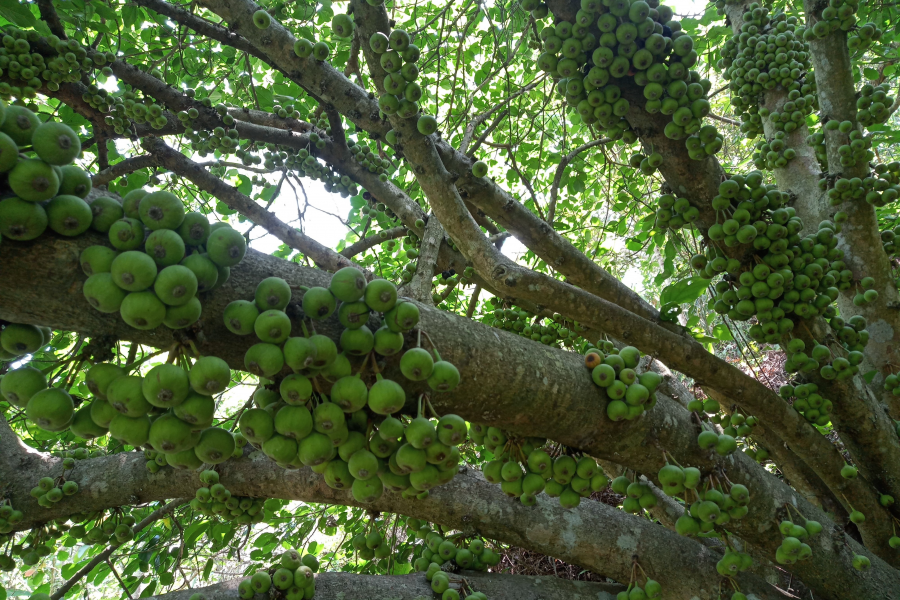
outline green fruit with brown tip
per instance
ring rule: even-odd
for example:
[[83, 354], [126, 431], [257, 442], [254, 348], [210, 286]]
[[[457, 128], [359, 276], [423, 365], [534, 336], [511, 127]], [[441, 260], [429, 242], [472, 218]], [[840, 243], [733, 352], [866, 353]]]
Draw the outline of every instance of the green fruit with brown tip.
[[47, 431], [56, 432], [66, 429], [74, 418], [74, 404], [70, 395], [64, 390], [60, 388], [47, 388], [36, 393], [31, 397], [26, 405], [25, 410], [27, 417], [39, 427]]
[[5, 374], [0, 380], [0, 397], [4, 398], [12, 405], [23, 409], [32, 396], [38, 392], [47, 388], [47, 379], [41, 371], [33, 367], [26, 365]]
[[179, 366], [171, 364], [163, 364], [153, 367], [144, 377], [142, 383], [142, 392], [145, 398], [151, 405], [162, 408], [171, 408], [184, 402], [190, 392], [190, 386], [187, 372]]
[[119, 311], [122, 318], [127, 324], [136, 329], [145, 330], [151, 330], [161, 326], [166, 316], [166, 307], [160, 299], [153, 293], [149, 291], [143, 291], [129, 293], [122, 302]]
[[403, 334], [392, 331], [384, 325], [376, 331], [374, 335], [374, 344], [373, 348], [377, 354], [384, 356], [391, 356], [401, 351], [403, 347], [404, 341]]
[[[252, 16], [252, 20], [255, 26], [260, 29], [267, 29], [271, 23], [271, 15], [264, 10], [261, 9], [254, 12]], [[268, 591], [268, 585], [265, 590], [256, 589], [258, 593]]]
[[351, 413], [359, 410], [366, 405], [368, 398], [368, 389], [365, 384], [359, 377], [351, 376], [347, 376], [337, 380], [332, 387], [331, 394], [332, 401], [340, 407], [344, 412]]
[[189, 380], [192, 389], [202, 395], [215, 395], [225, 390], [231, 381], [231, 372], [227, 363], [220, 358], [213, 356], [207, 356], [199, 359], [195, 362], [189, 373]]
[[317, 346], [312, 338], [291, 337], [287, 339], [284, 345], [284, 356], [285, 362], [292, 370], [297, 371], [305, 370], [314, 366], [317, 356]]
[[39, 328], [34, 325], [10, 323], [0, 333], [0, 346], [6, 351], [17, 356], [33, 353], [39, 349], [43, 343], [43, 336]]
[[312, 287], [305, 292], [302, 301], [302, 308], [305, 314], [309, 317], [316, 320], [323, 320], [328, 318], [334, 311], [336, 307], [335, 297], [328, 289], [320, 287]]
[[154, 291], [163, 303], [170, 306], [180, 306], [188, 303], [196, 295], [198, 286], [196, 277], [192, 271], [186, 267], [175, 264], [164, 268], [158, 273], [153, 287]]
[[8, 184], [16, 196], [26, 201], [37, 202], [48, 200], [58, 194], [60, 183], [59, 178], [52, 166], [40, 160], [28, 159], [18, 161], [8, 175]]
[[182, 260], [181, 265], [186, 267], [194, 273], [198, 283], [198, 293], [206, 292], [215, 288], [218, 282], [219, 277], [219, 273], [215, 264], [204, 254], [195, 253], [186, 257]]
[[348, 354], [356, 356], [363, 356], [368, 354], [372, 349], [374, 345], [374, 336], [369, 328], [364, 326], [357, 329], [345, 329], [340, 336], [340, 344], [343, 351]]
[[337, 348], [333, 341], [326, 336], [320, 334], [316, 334], [307, 339], [315, 346], [315, 359], [313, 363], [313, 368], [321, 369], [329, 366], [336, 360], [337, 354]]
[[40, 159], [52, 165], [65, 165], [71, 163], [81, 151], [81, 143], [76, 133], [69, 127], [63, 123], [52, 121], [47, 121], [34, 129], [31, 140], [32, 148]]
[[26, 241], [34, 239], [41, 235], [46, 230], [49, 221], [46, 211], [42, 205], [14, 197], [0, 200], [0, 235], [19, 241]]
[[112, 262], [119, 254], [110, 247], [96, 245], [98, 246], [89, 246], [81, 251], [78, 261], [81, 265], [81, 270], [89, 277], [96, 273], [108, 273], [112, 267]]
[[358, 329], [367, 323], [369, 319], [370, 309], [363, 301], [356, 301], [358, 302], [342, 303], [338, 310], [338, 315], [339, 321], [345, 328], [352, 329]]
[[441, 443], [450, 446], [456, 446], [464, 442], [467, 436], [467, 429], [465, 421], [462, 417], [452, 414], [447, 414], [440, 417], [437, 427], [438, 438]]
[[69, 429], [78, 437], [88, 440], [103, 436], [108, 433], [108, 428], [97, 425], [92, 419], [90, 406], [85, 405], [75, 412], [72, 422]]
[[289, 317], [285, 313], [280, 310], [267, 310], [264, 312], [260, 313], [254, 323], [254, 330], [257, 336], [261, 341], [279, 345], [289, 337], [291, 330], [291, 322]]
[[196, 446], [193, 448], [196, 455], [203, 463], [212, 464], [218, 464], [225, 461], [233, 455], [235, 448], [235, 443], [233, 435], [229, 432], [223, 429], [216, 427], [210, 427], [202, 431]]
[[488, 172], [488, 167], [486, 163], [482, 161], [476, 161], [472, 166], [472, 175], [477, 178], [482, 178], [486, 176]]
[[363, 297], [365, 302], [373, 311], [385, 313], [391, 310], [395, 305], [397, 301], [397, 287], [392, 283], [384, 279], [375, 279], [367, 284]]
[[429, 386], [433, 391], [444, 392], [449, 391], [455, 388], [460, 382], [460, 375], [458, 369], [451, 363], [447, 361], [438, 361], [434, 363], [433, 371], [428, 379]]
[[73, 195], [85, 199], [92, 189], [92, 184], [90, 176], [82, 169], [74, 165], [68, 165], [61, 167], [62, 176], [59, 191], [60, 194]]
[[245, 354], [244, 360], [245, 368], [250, 372], [258, 376], [271, 377], [275, 375], [281, 371], [284, 365], [284, 356], [281, 349], [277, 345], [263, 342], [254, 345], [249, 348]]
[[180, 226], [178, 227], [177, 232], [186, 246], [199, 246], [205, 243], [210, 233], [210, 225], [206, 216], [197, 212], [188, 212], [185, 216]]
[[178, 228], [184, 220], [185, 214], [184, 206], [181, 200], [171, 192], [163, 191], [157, 191], [148, 194], [141, 198], [138, 207], [140, 218], [144, 225], [150, 230], [167, 229], [174, 230]]
[[124, 212], [120, 203], [116, 200], [109, 197], [102, 196], [93, 199], [88, 203], [92, 214], [92, 219], [90, 225], [92, 230], [102, 233], [108, 233], [113, 224], [124, 217]]
[[200, 302], [200, 299], [195, 296], [180, 306], [166, 306], [166, 317], [163, 321], [163, 324], [170, 329], [183, 329], [192, 325], [200, 320], [200, 315], [203, 311], [203, 306]]
[[145, 190], [141, 189], [136, 189], [128, 192], [123, 198], [123, 208], [126, 218], [136, 219], [140, 220], [140, 214], [139, 207], [141, 200], [149, 193]]
[[239, 420], [239, 428], [242, 435], [252, 443], [259, 445], [272, 436], [275, 432], [273, 417], [266, 410], [258, 408], [252, 408], [243, 412]]
[[192, 447], [194, 443], [191, 426], [174, 415], [170, 414], [164, 414], [155, 420], [150, 427], [148, 442], [157, 451], [166, 454], [174, 454]]
[[414, 304], [410, 302], [399, 302], [395, 307], [385, 314], [385, 325], [395, 332], [405, 332], [410, 330], [415, 327], [418, 323], [420, 315], [418, 307]]
[[289, 405], [302, 405], [311, 397], [313, 389], [312, 384], [308, 378], [299, 374], [293, 373], [282, 379], [279, 388], [279, 392], [282, 399]]
[[116, 285], [110, 273], [97, 273], [89, 277], [83, 285], [83, 293], [89, 304], [98, 311], [105, 313], [113, 313], [119, 311], [124, 300], [129, 293]]
[[[97, 398], [91, 402], [89, 409], [91, 418], [98, 427], [109, 428], [112, 421], [117, 415], [122, 415], [109, 404], [109, 402], [101, 398]], [[149, 418], [146, 425], [149, 432]]]
[[[227, 305], [223, 313], [224, 323], [228, 330], [237, 335], [247, 335], [253, 332], [255, 323], [260, 312], [254, 303], [244, 300], [235, 300]], [[287, 356], [287, 349], [285, 346], [285, 356]]]
[[417, 417], [410, 422], [405, 431], [405, 438], [409, 444], [418, 449], [425, 449], [432, 445], [437, 439], [437, 433], [433, 423], [429, 420], [423, 417]]
[[377, 414], [388, 415], [399, 411], [404, 406], [406, 399], [406, 394], [402, 387], [394, 381], [389, 379], [380, 379], [373, 384], [369, 391], [367, 403], [371, 410]]
[[164, 267], [177, 264], [182, 261], [185, 256], [185, 246], [181, 237], [174, 231], [167, 229], [158, 229], [151, 232], [145, 242], [144, 248], [147, 255], [150, 256], [159, 267]]
[[199, 458], [193, 448], [189, 448], [173, 454], [167, 455], [167, 464], [177, 469], [195, 471], [203, 465], [204, 461]]
[[334, 446], [330, 438], [323, 434], [317, 432], [313, 432], [299, 442], [298, 453], [299, 458], [303, 465], [312, 467], [323, 463], [331, 459], [335, 451]]
[[297, 455], [297, 440], [277, 434], [275, 434], [262, 444], [262, 449], [265, 455], [280, 464], [287, 464], [294, 460]]
[[71, 237], [85, 232], [90, 226], [93, 219], [91, 207], [83, 200], [77, 196], [59, 195], [50, 200], [45, 209], [47, 214], [49, 227], [58, 234]]
[[117, 221], [111, 225], [108, 233], [109, 241], [114, 248], [121, 251], [126, 251], [135, 250], [143, 246], [145, 229], [143, 225], [139, 220], [126, 217]]
[[0, 173], [5, 173], [14, 167], [19, 158], [19, 152], [16, 143], [7, 134], [0, 132]]
[[109, 363], [98, 363], [91, 367], [85, 376], [85, 384], [94, 396], [105, 399], [108, 386], [117, 379], [126, 375], [126, 371], [121, 367], [117, 365]]
[[336, 272], [332, 278], [328, 288], [337, 299], [343, 302], [355, 302], [364, 296], [367, 285], [365, 277], [360, 270], [354, 267], [344, 267]]
[[212, 423], [215, 411], [215, 402], [211, 396], [199, 394], [195, 392], [191, 392], [184, 401], [178, 404], [173, 408], [173, 412], [178, 418], [191, 426], [192, 430], [209, 426]]
[[121, 288], [128, 291], [137, 292], [145, 290], [151, 286], [156, 278], [158, 271], [158, 267], [152, 258], [144, 253], [136, 251], [128, 251], [120, 254], [112, 261], [110, 272], [116, 284]]
[[335, 403], [326, 401], [321, 403], [315, 407], [313, 413], [314, 429], [320, 433], [328, 434], [333, 431], [345, 427], [345, 419], [343, 410]]
[[301, 440], [308, 436], [313, 430], [314, 426], [313, 418], [309, 410], [304, 406], [292, 406], [284, 406], [275, 414], [274, 421], [275, 431], [279, 434], [286, 437], [297, 440]]
[[404, 376], [412, 381], [422, 381], [428, 379], [431, 375], [434, 369], [434, 362], [430, 353], [422, 348], [413, 348], [406, 351], [401, 358], [400, 365], [400, 369]]
[[4, 119], [0, 125], [0, 130], [11, 138], [20, 147], [30, 145], [35, 130], [41, 125], [41, 121], [36, 114], [24, 106], [11, 105], [6, 108]]
[[[134, 418], [129, 417], [123, 414], [119, 413], [109, 422], [109, 432], [110, 436], [124, 443], [135, 447], [145, 445], [149, 439], [151, 427], [151, 423], [149, 417], [145, 416]], [[94, 410], [92, 406], [92, 417], [94, 417]]]
[[166, 306], [166, 315], [162, 324], [171, 329], [180, 329], [188, 327], [192, 325], [198, 321], [202, 312], [202, 304], [198, 298], [192, 297], [187, 303], [177, 306]]
[[245, 238], [237, 231], [229, 227], [220, 227], [211, 232], [207, 241], [206, 246], [208, 257], [211, 261], [217, 265], [225, 267], [230, 267], [239, 263], [243, 258], [246, 252], [247, 247]]
[[125, 376], [112, 381], [107, 388], [106, 395], [109, 402], [117, 411], [130, 417], [138, 417], [148, 414], [152, 406], [145, 398], [142, 389], [142, 378], [138, 376]]
[[257, 286], [255, 293], [255, 303], [260, 312], [271, 310], [283, 311], [291, 299], [292, 292], [289, 285], [284, 279], [277, 277], [268, 277], [260, 282]]

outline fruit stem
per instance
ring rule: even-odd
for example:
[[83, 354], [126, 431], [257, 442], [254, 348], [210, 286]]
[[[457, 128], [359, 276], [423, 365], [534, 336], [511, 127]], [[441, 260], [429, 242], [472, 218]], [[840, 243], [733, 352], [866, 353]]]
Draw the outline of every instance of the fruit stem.
[[301, 327], [305, 338], [309, 338], [310, 336], [305, 320], [301, 320]]
[[425, 397], [425, 401], [430, 409], [435, 418], [440, 419], [440, 416], [434, 408], [430, 401], [430, 397], [423, 395]]
[[378, 380], [381, 380], [381, 372], [377, 365], [377, 361], [373, 352], [369, 352], [369, 356], [371, 359], [373, 370]]

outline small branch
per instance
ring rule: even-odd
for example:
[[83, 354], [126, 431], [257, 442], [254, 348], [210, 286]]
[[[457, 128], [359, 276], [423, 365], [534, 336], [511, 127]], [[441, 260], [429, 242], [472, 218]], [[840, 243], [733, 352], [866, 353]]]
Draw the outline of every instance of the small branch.
[[404, 236], [409, 231], [405, 226], [400, 226], [384, 231], [387, 235], [383, 237], [379, 233], [366, 237], [345, 248], [339, 253], [349, 259], [389, 240], [396, 239]]
[[728, 124], [739, 127], [741, 124], [740, 122], [729, 118], [712, 113], [709, 113], [708, 116], [713, 119]]
[[362, 269], [346, 258], [286, 224], [235, 188], [226, 184], [199, 165], [173, 149], [158, 138], [147, 137], [141, 143], [144, 149], [158, 157], [161, 164], [173, 172], [193, 182], [200, 189], [213, 195], [232, 209], [239, 212], [291, 247], [307, 255], [321, 265], [323, 269], [334, 272], [343, 267], [352, 266]]
[[37, 4], [40, 12], [41, 20], [46, 22], [51, 32], [62, 40], [68, 39], [63, 26], [57, 12], [52, 4], [52, 0], [37, 0]]
[[472, 318], [479, 299], [480, 294], [482, 287], [476, 284], [469, 302], [466, 312], [466, 318]]
[[482, 134], [468, 152], [462, 152], [468, 156], [473, 157], [480, 147], [491, 133], [502, 123], [504, 118], [509, 114], [509, 110], [504, 110], [498, 115], [491, 124]]
[[107, 168], [92, 177], [92, 187], [97, 187], [104, 186], [115, 179], [122, 176], [144, 168], [158, 166], [159, 162], [158, 157], [151, 155], [141, 155], [126, 159]]
[[[51, 595], [51, 600], [59, 600], [81, 579], [88, 574], [99, 564], [108, 560], [113, 553], [119, 546], [117, 545], [110, 545], [76, 573]], [[151, 524], [190, 500], [186, 498], [178, 498], [171, 501], [162, 507], [153, 512], [141, 521], [135, 525], [133, 529], [136, 534]]]
[[589, 149], [608, 142], [612, 140], [606, 138], [594, 140], [576, 148], [562, 158], [558, 166], [551, 186], [550, 199], [547, 216], [547, 223], [552, 226], [555, 214], [555, 210], [558, 198], [558, 192], [562, 177], [569, 164], [581, 153]]
[[507, 146], [506, 149], [513, 169], [518, 175], [523, 184], [528, 191], [541, 219], [545, 221], [545, 218], [539, 202], [530, 180], [522, 173], [517, 164], [513, 150], [511, 146]]
[[437, 217], [432, 214], [427, 221], [418, 256], [416, 271], [412, 279], [407, 286], [407, 295], [429, 306], [434, 304], [431, 296], [432, 282], [439, 249], [444, 237], [444, 230]]

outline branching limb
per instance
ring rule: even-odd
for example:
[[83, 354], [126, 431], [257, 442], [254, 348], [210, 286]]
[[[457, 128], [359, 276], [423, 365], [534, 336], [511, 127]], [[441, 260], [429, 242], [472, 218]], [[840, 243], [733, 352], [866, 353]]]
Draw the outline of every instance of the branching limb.
[[37, 4], [39, 9], [41, 18], [48, 26], [51, 32], [62, 40], [68, 39], [63, 25], [52, 3], [52, 0], [37, 0]]
[[[51, 600], [60, 600], [79, 581], [93, 570], [98, 565], [107, 561], [119, 546], [117, 545], [110, 545], [95, 557], [58, 588], [51, 596]], [[190, 498], [178, 498], [170, 501], [162, 507], [153, 512], [138, 523], [133, 528], [133, 532], [138, 533], [154, 522], [165, 516], [190, 500]]]
[[92, 177], [92, 186], [97, 187], [104, 186], [115, 179], [144, 168], [159, 166], [159, 161], [157, 157], [152, 155], [141, 155], [126, 159], [98, 173]]
[[439, 220], [432, 215], [426, 223], [425, 234], [421, 241], [421, 245], [416, 265], [416, 270], [412, 279], [406, 287], [405, 294], [427, 305], [433, 305], [432, 298], [432, 283], [437, 262], [438, 250], [444, 239], [444, 230]]
[[343, 249], [340, 254], [349, 259], [389, 240], [396, 239], [404, 236], [409, 231], [405, 226], [400, 226], [382, 232], [386, 235], [381, 236], [380, 233], [368, 236]]
[[607, 143], [612, 140], [606, 138], [602, 138], [584, 144], [574, 149], [561, 159], [556, 171], [551, 185], [549, 205], [547, 213], [547, 224], [552, 227], [554, 219], [556, 206], [558, 200], [559, 188], [561, 181], [566, 169], [573, 160], [580, 154], [585, 151], [600, 145]]
[[347, 266], [356, 266], [353, 262], [286, 224], [233, 187], [226, 184], [194, 162], [176, 151], [157, 138], [146, 138], [141, 142], [144, 149], [157, 157], [161, 164], [173, 172], [193, 182], [198, 188], [211, 194], [233, 209], [239, 212], [291, 247], [310, 257], [325, 269], [333, 272]]

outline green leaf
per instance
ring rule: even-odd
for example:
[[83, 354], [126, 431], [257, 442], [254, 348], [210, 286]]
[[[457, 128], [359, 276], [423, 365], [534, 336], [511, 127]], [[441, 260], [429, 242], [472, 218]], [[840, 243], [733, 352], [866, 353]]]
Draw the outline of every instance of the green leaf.
[[712, 332], [713, 336], [718, 340], [723, 341], [732, 341], [733, 337], [730, 331], [727, 326], [723, 323], [719, 323], [713, 327]]
[[208, 580], [214, 563], [213, 559], [209, 558], [207, 561], [203, 570], [202, 577], [203, 580]]
[[44, 35], [50, 35], [49, 27], [43, 21], [36, 19], [27, 5], [20, 3], [7, 3], [4, 5], [0, 6], [0, 16], [13, 23], [21, 27], [27, 27], [35, 29]]
[[693, 302], [699, 298], [706, 290], [709, 284], [708, 280], [698, 277], [690, 277], [665, 287], [660, 296], [660, 302], [662, 305], [673, 304], [688, 304]]
[[878, 372], [877, 370], [873, 370], [864, 374], [863, 377], [867, 384], [871, 384], [871, 383]]
[[867, 80], [876, 81], [879, 77], [878, 71], [872, 68], [863, 68], [863, 73]]

